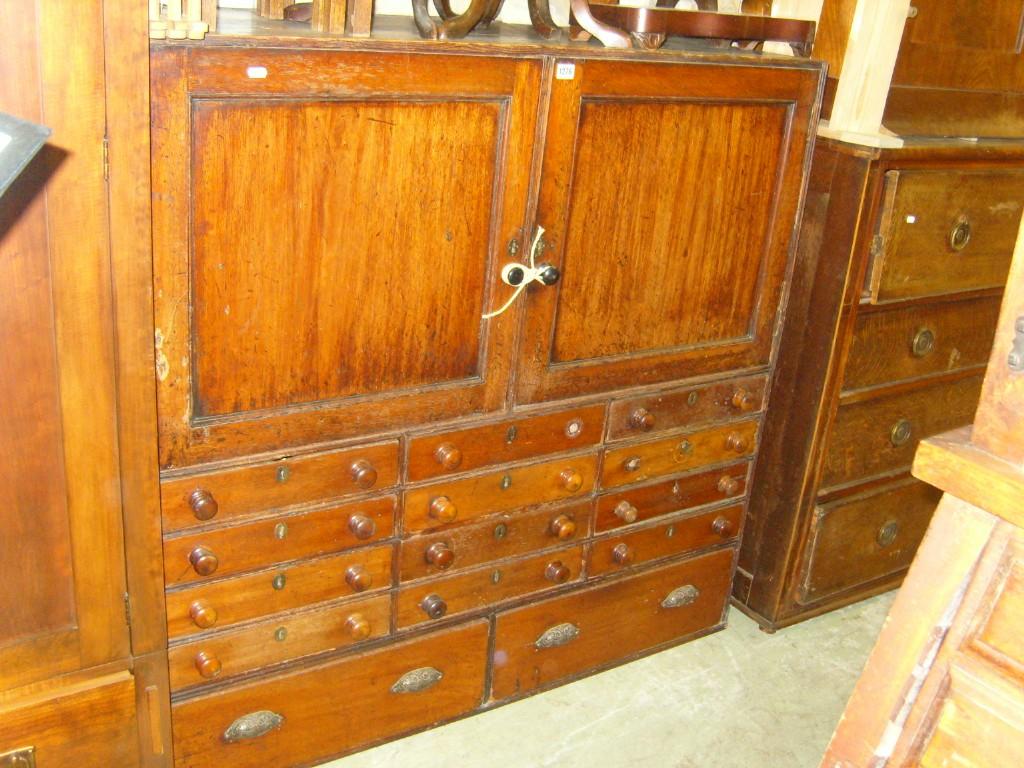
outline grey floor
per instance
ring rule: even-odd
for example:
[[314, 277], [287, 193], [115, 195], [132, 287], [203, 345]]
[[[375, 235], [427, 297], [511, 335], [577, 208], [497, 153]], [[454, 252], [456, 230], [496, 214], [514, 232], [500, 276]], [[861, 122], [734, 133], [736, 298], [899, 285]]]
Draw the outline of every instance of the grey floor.
[[896, 593], [890, 593], [769, 635], [758, 631], [756, 624], [734, 609], [730, 612], [729, 627], [723, 632], [498, 709], [326, 764], [323, 768], [665, 768], [809, 768], [816, 767]]

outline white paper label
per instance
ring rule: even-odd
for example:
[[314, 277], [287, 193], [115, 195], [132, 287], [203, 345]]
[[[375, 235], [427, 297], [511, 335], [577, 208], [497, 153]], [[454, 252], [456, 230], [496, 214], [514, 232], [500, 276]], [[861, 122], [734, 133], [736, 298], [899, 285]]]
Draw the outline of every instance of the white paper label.
[[556, 79], [561, 80], [572, 80], [575, 76], [575, 69], [576, 67], [574, 62], [557, 62], [556, 67]]
[[262, 66], [248, 66], [245, 72], [250, 79], [265, 79], [268, 75], [268, 71], [266, 67]]

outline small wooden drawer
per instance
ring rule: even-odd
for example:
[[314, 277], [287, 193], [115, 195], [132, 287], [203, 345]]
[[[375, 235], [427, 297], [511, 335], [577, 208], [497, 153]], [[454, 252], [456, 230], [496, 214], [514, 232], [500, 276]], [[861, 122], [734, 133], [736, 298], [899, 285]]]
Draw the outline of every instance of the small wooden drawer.
[[844, 390], [850, 391], [962, 369], [985, 366], [988, 361], [1001, 302], [999, 298], [993, 297], [859, 313], [845, 369]]
[[722, 463], [753, 455], [756, 448], [758, 420], [749, 420], [676, 435], [658, 440], [605, 451], [601, 480], [602, 487], [608, 488], [639, 482], [650, 478], [683, 472], [706, 465]]
[[394, 495], [380, 498], [314, 510], [298, 514], [276, 517], [218, 529], [164, 539], [165, 582], [169, 586], [265, 568], [273, 564], [336, 552], [388, 537], [392, 534], [396, 501]]
[[161, 501], [164, 533], [168, 533], [210, 522], [219, 522], [291, 505], [310, 503], [393, 486], [398, 479], [398, 441], [252, 464], [241, 467], [166, 479], [161, 482]]
[[820, 600], [837, 593], [900, 572], [908, 567], [927, 528], [942, 492], [917, 480], [909, 479], [862, 494], [858, 494], [817, 506], [812, 521], [800, 594], [801, 602], [808, 603]]
[[418, 535], [402, 542], [400, 553], [400, 580], [407, 581], [459, 570], [491, 561], [517, 556], [586, 538], [590, 529], [592, 501], [588, 501], [549, 506], [525, 512], [516, 511], [493, 516], [486, 521], [447, 528], [434, 533]]
[[170, 648], [168, 655], [171, 690], [175, 691], [217, 680], [223, 680], [279, 663], [352, 645], [368, 639], [387, 635], [390, 628], [390, 596], [385, 593], [342, 604], [306, 612], [295, 612], [236, 629], [210, 635]]
[[166, 596], [168, 635], [173, 639], [213, 629], [221, 629], [237, 623], [318, 603], [356, 595], [367, 591], [390, 588], [391, 582], [392, 545], [387, 544], [302, 562], [250, 574], [168, 591]]
[[673, 518], [657, 524], [597, 539], [592, 544], [588, 561], [588, 577], [621, 571], [635, 565], [701, 549], [735, 539], [739, 533], [743, 517], [743, 505], [736, 505], [699, 514]]
[[645, 433], [680, 428], [690, 425], [713, 421], [720, 421], [760, 411], [763, 406], [767, 378], [763, 375], [664, 392], [657, 395], [617, 401], [612, 403], [609, 414], [609, 439], [613, 440], [640, 436]]
[[722, 626], [735, 555], [734, 549], [724, 549], [668, 566], [499, 614], [496, 619], [492, 661], [492, 701], [517, 696], [548, 686], [564, 678], [581, 674], [703, 630]]
[[604, 427], [604, 406], [592, 406], [526, 418], [506, 421], [444, 433], [414, 437], [409, 441], [408, 478], [413, 482], [541, 456], [547, 454], [576, 450], [597, 444], [601, 439]]
[[626, 490], [618, 490], [599, 497], [595, 517], [595, 530], [599, 532], [662, 516], [687, 509], [725, 500], [742, 498], [746, 490], [749, 462], [744, 462], [713, 470], [693, 473], [680, 477]]
[[241, 684], [176, 703], [171, 707], [176, 768], [251, 768], [320, 763], [328, 758], [407, 732], [466, 714], [480, 705], [484, 690], [488, 623], [481, 621], [424, 637], [264, 679]]
[[841, 404], [829, 435], [821, 488], [844, 485], [873, 476], [895, 472], [910, 466], [920, 439], [965, 425], [972, 422], [979, 398], [983, 376], [979, 375], [948, 382], [933, 384], [894, 394]]
[[430, 485], [405, 492], [404, 507], [404, 524], [407, 532], [434, 528], [451, 523], [460, 523], [487, 514], [552, 502], [583, 497], [592, 491], [595, 482], [597, 457], [591, 454], [564, 458], [532, 465], [515, 467], [477, 476]]
[[511, 561], [505, 561], [444, 577], [418, 582], [400, 587], [396, 605], [396, 625], [400, 628], [407, 628], [421, 623], [476, 610], [521, 596], [549, 589], [578, 580], [582, 575], [583, 555], [582, 547], [575, 546]]
[[880, 239], [869, 274], [868, 293], [870, 300], [876, 303], [981, 289], [1002, 287], [1005, 283], [1024, 206], [1024, 171], [911, 170], [886, 173], [884, 203], [879, 230]]

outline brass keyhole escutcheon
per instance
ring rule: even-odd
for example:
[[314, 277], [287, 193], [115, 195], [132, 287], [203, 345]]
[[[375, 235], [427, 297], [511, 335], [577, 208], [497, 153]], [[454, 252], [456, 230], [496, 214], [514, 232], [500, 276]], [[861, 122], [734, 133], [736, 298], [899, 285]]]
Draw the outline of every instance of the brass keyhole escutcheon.
[[970, 222], [966, 217], [961, 217], [954, 226], [949, 235], [949, 244], [951, 249], [956, 252], [963, 251], [969, 243], [972, 233]]
[[900, 447], [904, 445], [911, 439], [912, 433], [912, 426], [910, 421], [905, 419], [901, 419], [892, 426], [889, 437], [891, 444], [895, 447]]
[[274, 637], [277, 642], [283, 642], [287, 638], [288, 632], [285, 627], [280, 627], [275, 630]]
[[573, 439], [577, 438], [582, 433], [583, 427], [583, 421], [577, 417], [568, 422], [565, 428], [565, 434], [568, 438]]
[[273, 577], [272, 582], [272, 588], [277, 591], [284, 589], [286, 584], [286, 575], [283, 573], [279, 573]]
[[290, 477], [291, 471], [289, 467], [285, 466], [280, 466], [276, 471], [276, 481], [279, 483], [284, 483], [288, 481]]
[[891, 546], [894, 542], [899, 532], [899, 523], [893, 519], [883, 524], [877, 533], [876, 540], [879, 546], [883, 548]]
[[287, 537], [288, 531], [288, 526], [284, 523], [279, 523], [274, 527], [274, 532], [275, 538], [279, 540], [283, 540]]
[[916, 332], [912, 342], [912, 353], [915, 357], [922, 358], [928, 355], [934, 350], [935, 344], [935, 337], [933, 332], [927, 328], [921, 328]]
[[699, 395], [698, 392], [694, 391], [688, 394], [687, 399], [687, 404], [690, 406], [695, 406], [699, 399]]
[[500, 523], [494, 528], [493, 535], [496, 540], [500, 540], [504, 539], [508, 532], [507, 525], [503, 523]]
[[499, 486], [502, 491], [507, 490], [511, 487], [512, 483], [512, 478], [510, 474], [505, 474], [501, 479]]

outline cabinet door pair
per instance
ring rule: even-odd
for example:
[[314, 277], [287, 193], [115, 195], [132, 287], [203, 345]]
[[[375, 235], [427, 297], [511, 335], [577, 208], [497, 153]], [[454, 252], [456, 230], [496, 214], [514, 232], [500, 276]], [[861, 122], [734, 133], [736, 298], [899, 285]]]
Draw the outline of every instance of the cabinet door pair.
[[[174, 466], [505, 409], [512, 402], [529, 403], [767, 365], [797, 216], [819, 72], [811, 68], [381, 53], [208, 48], [158, 51], [153, 68], [154, 228], [158, 365], [162, 462]], [[488, 319], [516, 290], [501, 279], [508, 262], [527, 263], [539, 227], [546, 230], [535, 260], [556, 266], [562, 278], [552, 286], [532, 281], [506, 312]]]

